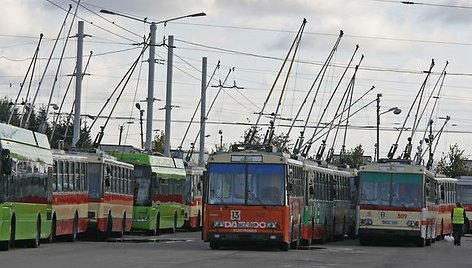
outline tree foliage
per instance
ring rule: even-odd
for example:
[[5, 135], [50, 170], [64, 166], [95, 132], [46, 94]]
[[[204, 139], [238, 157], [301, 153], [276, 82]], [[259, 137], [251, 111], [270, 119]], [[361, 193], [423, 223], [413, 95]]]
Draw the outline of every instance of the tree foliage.
[[[73, 127], [72, 123], [65, 119], [58, 121], [55, 127], [49, 122], [49, 118], [44, 107], [40, 107], [37, 112], [33, 108], [28, 125], [28, 129], [35, 131], [39, 131], [42, 124], [45, 124], [45, 134], [49, 137], [51, 148], [58, 148], [59, 144], [63, 144], [63, 148], [68, 150], [72, 145], [72, 139]], [[28, 112], [27, 108], [18, 105], [14, 107], [12, 100], [5, 98], [0, 99], [0, 122], [7, 123], [13, 110], [12, 118], [9, 124], [16, 126], [20, 126], [20, 124], [22, 113], [26, 117]], [[91, 147], [92, 143], [90, 133], [85, 124], [81, 129], [80, 134], [80, 139], [78, 143], [78, 147]]]
[[344, 159], [344, 163], [348, 165], [353, 168], [360, 168], [358, 167], [365, 163], [364, 162], [363, 154], [364, 156], [364, 151], [361, 144], [360, 144], [355, 147], [351, 149], [347, 152], [346, 153], [343, 159]]
[[155, 135], [153, 140], [152, 143], [152, 149], [156, 152], [163, 154], [164, 153], [165, 139], [165, 134], [162, 130]]
[[450, 146], [449, 151], [446, 156], [443, 154], [436, 167], [435, 171], [437, 172], [453, 178], [458, 177], [456, 176], [472, 175], [471, 171], [466, 165], [467, 158], [463, 155], [465, 150], [461, 150], [457, 144], [455, 144]]

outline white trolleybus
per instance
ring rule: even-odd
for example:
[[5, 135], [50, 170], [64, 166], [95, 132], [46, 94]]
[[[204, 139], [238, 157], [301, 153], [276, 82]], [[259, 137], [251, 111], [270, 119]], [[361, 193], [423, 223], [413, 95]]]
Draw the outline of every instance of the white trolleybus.
[[435, 236], [436, 207], [435, 202], [435, 181], [434, 174], [426, 169], [425, 167], [393, 160], [392, 162], [368, 164], [360, 167], [360, 224], [358, 232], [360, 244], [364, 245], [387, 240], [399, 241], [403, 240], [413, 242], [420, 246], [429, 245]]

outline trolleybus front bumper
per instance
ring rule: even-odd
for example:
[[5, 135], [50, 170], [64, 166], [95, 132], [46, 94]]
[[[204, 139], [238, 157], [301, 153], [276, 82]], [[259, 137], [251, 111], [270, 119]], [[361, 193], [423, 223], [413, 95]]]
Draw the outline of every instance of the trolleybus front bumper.
[[236, 233], [214, 232], [209, 232], [207, 235], [207, 241], [233, 242], [280, 242], [284, 241], [283, 234], [263, 233]]
[[362, 228], [360, 228], [358, 232], [358, 236], [361, 238], [369, 238], [387, 240], [394, 241], [400, 239], [416, 239], [421, 237], [421, 231], [419, 230], [408, 230], [386, 229], [363, 228]]

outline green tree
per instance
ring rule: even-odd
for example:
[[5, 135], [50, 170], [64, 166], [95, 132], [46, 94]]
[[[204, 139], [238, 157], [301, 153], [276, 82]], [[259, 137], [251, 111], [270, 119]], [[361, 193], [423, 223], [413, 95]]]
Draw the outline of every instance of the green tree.
[[466, 166], [466, 162], [467, 158], [463, 155], [465, 150], [461, 150], [457, 144], [455, 144], [450, 146], [448, 154], [446, 155], [443, 154], [436, 167], [435, 171], [437, 172], [453, 178], [464, 175], [472, 175], [471, 170]]
[[364, 151], [361, 144], [359, 144], [359, 145], [351, 149], [347, 152], [346, 153], [344, 157], [344, 163], [348, 165], [352, 168], [360, 168], [358, 167], [365, 163], [363, 158], [364, 152]]
[[164, 153], [165, 137], [165, 135], [163, 131], [161, 131], [155, 135], [153, 140], [152, 143], [152, 147], [154, 151], [162, 154]]

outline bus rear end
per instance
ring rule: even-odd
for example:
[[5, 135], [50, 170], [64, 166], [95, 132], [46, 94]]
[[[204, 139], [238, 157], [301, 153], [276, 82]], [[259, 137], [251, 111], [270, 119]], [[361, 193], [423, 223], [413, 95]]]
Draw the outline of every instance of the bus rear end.
[[[265, 159], [260, 155], [235, 155], [228, 153], [210, 157], [208, 168], [208, 174], [205, 189], [203, 238], [205, 242], [209, 242], [212, 249], [227, 245], [235, 245], [245, 242], [253, 243], [258, 242], [288, 250], [291, 240], [289, 231], [291, 226], [289, 201], [286, 194], [285, 185], [285, 165], [280, 155], [274, 163], [270, 161], [271, 157], [264, 155]], [[301, 219], [295, 219], [298, 225]], [[298, 206], [295, 201], [293, 206]]]
[[398, 163], [379, 163], [360, 167], [360, 184], [361, 190], [359, 219], [360, 217], [359, 236], [360, 244], [371, 244], [381, 241], [390, 241], [397, 242], [402, 240], [413, 242], [421, 246], [427, 245], [434, 235], [435, 221], [434, 209], [430, 204], [429, 199], [434, 200], [427, 189], [427, 178], [433, 181], [432, 174], [426, 178], [423, 167], [402, 164]]

